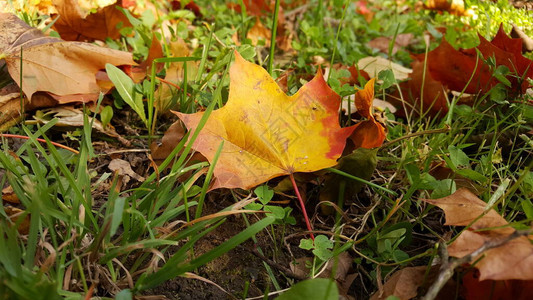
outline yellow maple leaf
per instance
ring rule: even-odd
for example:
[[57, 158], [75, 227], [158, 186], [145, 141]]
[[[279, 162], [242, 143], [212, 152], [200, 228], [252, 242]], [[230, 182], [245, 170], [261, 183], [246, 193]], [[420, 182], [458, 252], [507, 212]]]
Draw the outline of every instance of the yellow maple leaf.
[[[272, 178], [297, 172], [310, 172], [333, 166], [342, 153], [347, 138], [354, 128], [341, 128], [338, 119], [340, 97], [326, 84], [320, 70], [313, 80], [304, 85], [295, 95], [287, 96], [263, 68], [247, 61], [235, 51], [235, 61], [230, 70], [230, 88], [228, 101], [225, 106], [213, 112], [192, 147], [204, 155], [211, 162], [220, 144], [224, 140], [223, 147], [214, 171], [215, 181], [212, 188], [238, 188], [249, 189]], [[176, 113], [190, 131], [196, 128], [204, 112], [192, 114]]]

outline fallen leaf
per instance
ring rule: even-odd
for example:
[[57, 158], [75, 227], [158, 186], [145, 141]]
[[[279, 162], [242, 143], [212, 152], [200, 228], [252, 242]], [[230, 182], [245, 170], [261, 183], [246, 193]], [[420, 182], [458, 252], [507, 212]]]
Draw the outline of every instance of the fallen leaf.
[[116, 172], [120, 175], [124, 176], [128, 176], [141, 182], [145, 180], [144, 178], [133, 171], [129, 162], [121, 159], [114, 159], [109, 163], [108, 168], [112, 171]]
[[526, 300], [531, 298], [531, 292], [533, 289], [533, 280], [501, 280], [503, 281], [485, 280], [481, 281], [479, 278], [479, 271], [475, 269], [472, 269], [462, 277], [462, 286], [461, 293], [465, 300], [489, 299], [508, 300]]
[[[153, 34], [151, 44], [149, 50], [148, 55], [146, 58], [138, 67], [144, 75], [145, 74], [149, 74], [151, 70], [152, 64], [155, 59], [164, 57], [163, 49], [161, 44], [157, 38], [155, 34]], [[156, 66], [156, 73], [160, 71], [162, 68], [164, 64], [162, 63], [157, 63]]]
[[[399, 34], [395, 37], [393, 46], [392, 50], [392, 54], [397, 53], [400, 49], [408, 46], [411, 41], [414, 37], [414, 35], [410, 33], [405, 34]], [[370, 41], [368, 44], [370, 47], [375, 48], [386, 54], [390, 53], [389, 52], [389, 48], [391, 41], [392, 43], [392, 38], [388, 37], [379, 37]]]
[[271, 35], [270, 30], [265, 27], [258, 17], [257, 16], [254, 26], [249, 30], [246, 37], [252, 41], [252, 45], [256, 46], [259, 40], [263, 40], [265, 42], [264, 46], [269, 48], [270, 44], [270, 39]]
[[[439, 265], [435, 265], [428, 270], [428, 266], [407, 267], [397, 271], [390, 276], [383, 286], [383, 289], [373, 294], [370, 300], [384, 300], [391, 296], [395, 296], [400, 299], [404, 300], [416, 298], [420, 288], [427, 290], [429, 286], [437, 277], [439, 273]], [[456, 296], [456, 284], [453, 280], [449, 280], [438, 294], [435, 300], [443, 300], [454, 299]]]
[[11, 185], [8, 186], [2, 189], [2, 200], [6, 202], [8, 202], [12, 204], [19, 204], [20, 202], [19, 198], [18, 197], [15, 193]]
[[421, 266], [417, 267], [406, 267], [394, 273], [383, 286], [383, 290], [375, 293], [369, 300], [384, 300], [391, 296], [395, 296], [402, 300], [411, 299], [417, 296], [417, 289], [423, 284], [425, 276], [426, 266]]
[[424, 4], [424, 8], [431, 10], [441, 11], [446, 11], [453, 15], [462, 16], [468, 16], [472, 15], [472, 10], [465, 10], [464, 0], [427, 0]]
[[[404, 115], [410, 111], [413, 111], [421, 115], [427, 112], [431, 115], [434, 116], [440, 113], [446, 113], [448, 110], [448, 102], [446, 96], [448, 89], [440, 82], [434, 79], [426, 66], [426, 70], [424, 73], [424, 62], [416, 60], [412, 62], [412, 71], [409, 75], [412, 79], [400, 83], [399, 88], [394, 97], [387, 99], [400, 109], [401, 115]], [[404, 111], [404, 104], [402, 100], [405, 102], [408, 112]]]
[[12, 126], [18, 123], [22, 115], [21, 110], [27, 111], [42, 107], [49, 107], [57, 105], [57, 101], [47, 94], [39, 92], [34, 94], [33, 100], [30, 104], [26, 96], [20, 97], [20, 88], [15, 83], [11, 83], [0, 89], [0, 132], [7, 131]]
[[179, 143], [185, 135], [186, 130], [183, 125], [182, 121], [177, 121], [170, 126], [165, 132], [160, 142], [153, 142], [150, 146], [151, 154], [152, 158], [157, 165], [160, 165], [171, 153], [174, 149]]
[[364, 0], [360, 0], [356, 2], [356, 12], [364, 16], [365, 20], [369, 23], [371, 22], [375, 14], [375, 12], [374, 12], [368, 8], [368, 1]]
[[[44, 124], [48, 123], [52, 119], [57, 119], [57, 123], [53, 126], [60, 127], [84, 127], [84, 114], [82, 110], [69, 106], [62, 106], [47, 109], [40, 111], [36, 111], [33, 117], [39, 123]], [[115, 138], [123, 144], [128, 145], [132, 144], [128, 140], [119, 135], [111, 124], [109, 124], [104, 128], [102, 123], [98, 120], [91, 117], [87, 117], [90, 124], [92, 124], [92, 128], [99, 132]]]
[[[527, 237], [523, 236], [508, 242], [500, 247], [489, 249], [479, 256], [474, 258], [473, 261], [478, 261], [475, 266], [480, 272], [480, 280], [505, 280], [512, 279], [533, 280], [533, 245]], [[475, 222], [454, 241], [448, 248], [449, 254], [455, 257], [463, 257], [471, 253], [489, 241], [506, 237], [515, 231], [502, 216], [492, 208], [488, 213]], [[421, 199], [426, 202], [437, 206], [444, 210], [446, 217], [445, 225], [462, 226], [467, 226], [484, 212], [487, 204], [472, 193], [468, 189], [462, 188], [451, 195], [440, 199]], [[498, 227], [493, 229], [485, 230], [482, 229]]]
[[[112, 39], [117, 39], [121, 37], [119, 24], [121, 28], [126, 27], [132, 27], [132, 26], [125, 14], [116, 7], [122, 5], [122, 0], [118, 0], [117, 2], [105, 7], [99, 9], [94, 13], [86, 14], [79, 5], [77, 0], [52, 0], [53, 4], [57, 10], [59, 18], [53, 25], [54, 29], [58, 32], [63, 40], [70, 41], [87, 41], [100, 40], [105, 41], [108, 37]], [[52, 15], [52, 18], [56, 18], [58, 16]]]
[[30, 216], [31, 215], [27, 214], [23, 217], [25, 218], [21, 220], [20, 219], [25, 212], [24, 210], [11, 206], [6, 206], [5, 205], [4, 210], [7, 215], [14, 224], [18, 223], [17, 227], [16, 227], [19, 233], [24, 235], [28, 234], [30, 225]]
[[[0, 57], [4, 58], [10, 74], [13, 79], [19, 86], [22, 84], [22, 89], [26, 96], [33, 101], [32, 96], [39, 91], [47, 92], [61, 103], [65, 103], [77, 101], [82, 102], [95, 101], [102, 90], [97, 84], [95, 75], [100, 69], [104, 69], [107, 62], [116, 65], [135, 65], [130, 53], [96, 46], [92, 44], [77, 42], [66, 42], [59, 39], [45, 36], [40, 30], [30, 27], [24, 22], [12, 14], [0, 14]], [[21, 48], [22, 50], [22, 67], [20, 60]], [[22, 71], [22, 83], [20, 77]]]
[[397, 80], [403, 80], [408, 78], [408, 74], [412, 72], [412, 70], [404, 67], [385, 58], [378, 56], [374, 57], [366, 57], [361, 59], [357, 62], [357, 66], [359, 70], [365, 71], [371, 77], [377, 77], [379, 72], [391, 69], [394, 75]]
[[171, 3], [172, 9], [175, 10], [186, 9], [191, 11], [198, 17], [202, 16], [201, 12], [200, 11], [200, 7], [193, 1], [186, 0], [183, 2], [187, 3], [187, 4], [183, 6], [181, 3], [183, 1], [179, 0], [172, 0]]
[[[447, 41], [443, 40], [439, 46], [433, 50], [427, 53], [427, 66], [432, 78], [448, 88], [457, 91], [463, 91], [470, 94], [476, 94], [480, 92], [487, 92], [499, 82], [493, 75], [490, 67], [481, 60], [493, 58], [496, 66], [505, 66], [510, 70], [510, 74], [506, 77], [511, 83], [511, 92], [517, 92], [525, 93], [529, 85], [527, 80], [520, 81], [515, 77], [533, 78], [533, 62], [521, 55], [522, 44], [522, 40], [509, 38], [505, 33], [501, 25], [498, 33], [491, 43], [479, 34], [480, 44], [476, 48], [455, 50]], [[426, 59], [425, 54], [420, 54], [416, 56], [418, 61], [422, 62]], [[477, 48], [483, 56], [476, 60], [477, 56]]]
[[364, 89], [357, 91], [354, 102], [359, 114], [367, 119], [355, 125], [355, 128], [350, 138], [353, 141], [356, 148], [360, 147], [369, 149], [371, 148], [380, 147], [383, 143], [386, 137], [385, 127], [380, 123], [376, 121], [372, 113], [372, 105], [374, 97], [374, 87], [375, 79], [370, 79], [365, 85]]
[[[271, 4], [274, 4], [270, 1], [266, 0], [243, 0], [242, 2], [244, 5], [246, 9], [246, 13], [249, 15], [256, 16], [261, 16], [272, 11]], [[233, 3], [229, 3], [228, 6], [229, 7], [239, 13], [241, 13], [241, 5]]]
[[[165, 80], [154, 93], [154, 105], [160, 113], [163, 112], [168, 112], [176, 103], [176, 98], [177, 88], [174, 86], [183, 82], [185, 75], [184, 62], [171, 62], [166, 71]], [[170, 54], [169, 57], [190, 57], [190, 51], [187, 45], [183, 39], [179, 38], [178, 40], [169, 43]], [[185, 63], [187, 67], [187, 81], [193, 81], [198, 71], [198, 63], [194, 61], [187, 61]], [[167, 84], [172, 83], [173, 85]]]
[[[288, 8], [297, 6], [300, 3], [306, 1], [292, 1], [288, 4], [281, 0], [278, 14], [278, 18], [276, 40], [276, 48], [277, 48], [285, 52], [292, 50], [291, 40], [295, 34], [292, 25], [285, 23], [284, 7]], [[247, 14], [258, 18], [268, 14], [273, 13], [275, 2], [266, 0], [244, 0], [243, 3], [246, 9]], [[252, 32], [251, 36], [246, 36], [254, 41], [253, 37], [266, 34], [264, 31], [265, 27], [261, 28], [257, 21], [254, 27], [250, 29]], [[232, 3], [228, 3], [227, 6], [240, 14], [242, 9], [240, 4]], [[269, 43], [269, 39], [267, 39], [267, 43]], [[270, 29], [269, 31], [269, 37], [270, 35]]]
[[533, 39], [523, 32], [519, 27], [514, 24], [512, 24], [512, 30], [510, 34], [512, 38], [518, 38], [522, 40], [522, 52], [532, 52], [533, 50]]
[[[225, 106], [211, 113], [205, 126], [191, 147], [202, 153], [211, 163], [220, 144], [225, 142], [214, 170], [215, 180], [212, 188], [238, 188], [249, 189], [272, 178], [297, 172], [310, 172], [333, 166], [342, 153], [347, 138], [354, 128], [341, 128], [338, 123], [338, 110], [341, 97], [328, 87], [320, 70], [313, 80], [307, 83], [294, 96], [287, 96], [264, 69], [243, 59], [238, 52], [235, 52], [235, 62], [230, 69], [230, 88], [228, 101]], [[176, 113], [189, 130], [195, 130], [204, 112], [192, 114]]]

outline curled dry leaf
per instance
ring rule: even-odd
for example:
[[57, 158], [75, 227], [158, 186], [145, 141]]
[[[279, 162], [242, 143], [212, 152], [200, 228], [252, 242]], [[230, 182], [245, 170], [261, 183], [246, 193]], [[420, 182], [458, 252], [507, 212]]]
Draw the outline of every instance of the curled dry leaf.
[[[193, 144], [193, 148], [202, 153], [211, 163], [220, 144], [225, 142], [214, 170], [215, 181], [212, 188], [238, 188], [249, 189], [272, 178], [297, 172], [310, 172], [333, 166], [342, 153], [347, 138], [354, 128], [341, 128], [338, 122], [338, 111], [341, 98], [325, 83], [320, 70], [313, 80], [304, 85], [294, 96], [287, 96], [264, 69], [243, 59], [236, 51], [235, 61], [230, 70], [230, 82], [229, 99], [225, 106], [211, 113], [206, 124]], [[176, 113], [189, 130], [195, 130], [204, 112], [193, 114]]]
[[[94, 13], [89, 14], [85, 13], [79, 5], [77, 0], [52, 0], [53, 4], [57, 10], [59, 17], [52, 27], [59, 33], [62, 39], [69, 41], [79, 41], [106, 40], [106, 38], [117, 39], [121, 37], [119, 25], [122, 27], [132, 27], [132, 26], [125, 14], [116, 7], [122, 5], [122, 0], [118, 0], [117, 2], [105, 7], [99, 9]], [[57, 15], [51, 18], [57, 18]]]
[[[95, 75], [100, 69], [104, 69], [107, 62], [116, 65], [135, 65], [130, 53], [96, 46], [91, 44], [78, 42], [66, 42], [59, 39], [45, 36], [40, 30], [30, 27], [25, 23], [12, 14], [0, 14], [0, 56], [5, 60], [10, 75], [17, 84], [22, 86], [23, 91], [30, 100], [37, 91], [47, 92], [61, 103], [77, 101], [86, 102], [96, 100], [102, 90], [96, 83]], [[21, 66], [21, 50], [22, 52], [22, 69]], [[22, 83], [19, 81], [22, 73]]]
[[[473, 261], [478, 261], [475, 266], [480, 272], [480, 280], [505, 280], [512, 279], [533, 280], [533, 245], [528, 237], [523, 236], [510, 241], [502, 246], [488, 250], [479, 256], [474, 258]], [[502, 216], [492, 209], [458, 236], [458, 238], [448, 247], [449, 255], [456, 257], [462, 257], [471, 253], [481, 247], [484, 243], [506, 237], [515, 231]], [[462, 226], [467, 226], [484, 212], [488, 204], [463, 187], [450, 196], [438, 199], [421, 199], [424, 201], [437, 206], [444, 210], [446, 217], [445, 225]], [[497, 228], [486, 230], [493, 227]]]
[[367, 119], [355, 125], [355, 129], [350, 137], [356, 148], [362, 147], [363, 148], [371, 148], [380, 147], [383, 143], [386, 137], [386, 131], [384, 126], [380, 123], [376, 121], [372, 113], [372, 105], [374, 98], [374, 87], [375, 79], [373, 78], [366, 83], [364, 89], [357, 91], [354, 102], [359, 114]]

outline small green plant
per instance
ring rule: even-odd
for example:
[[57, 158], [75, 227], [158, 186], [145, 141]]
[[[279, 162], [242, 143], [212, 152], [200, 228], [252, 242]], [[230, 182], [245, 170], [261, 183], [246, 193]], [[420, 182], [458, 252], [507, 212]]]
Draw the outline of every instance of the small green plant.
[[377, 261], [384, 262], [392, 261], [396, 263], [400, 263], [409, 259], [409, 255], [400, 249], [400, 246], [406, 246], [411, 242], [412, 228], [412, 224], [405, 222], [401, 222], [384, 228], [374, 236], [370, 237], [367, 241], [367, 243], [372, 250]]
[[251, 203], [246, 206], [247, 209], [256, 210], [263, 210], [272, 214], [272, 215], [276, 220], [275, 224], [288, 224], [292, 225], [296, 224], [295, 217], [291, 216], [292, 208], [288, 207], [282, 207], [268, 204], [272, 199], [274, 195], [274, 191], [266, 185], [261, 185], [254, 190], [254, 192], [258, 198], [260, 203]]
[[333, 249], [334, 242], [330, 240], [327, 236], [323, 235], [319, 235], [315, 237], [314, 241], [311, 239], [301, 239], [299, 247], [302, 249], [308, 250], [312, 250], [312, 253], [323, 262], [327, 261], [329, 259], [334, 255], [331, 249]]

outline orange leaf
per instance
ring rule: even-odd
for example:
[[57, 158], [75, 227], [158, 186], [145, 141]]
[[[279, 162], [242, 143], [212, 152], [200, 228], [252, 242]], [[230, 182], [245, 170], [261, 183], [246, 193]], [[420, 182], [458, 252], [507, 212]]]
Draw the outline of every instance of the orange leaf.
[[[510, 279], [533, 280], [533, 246], [527, 237], [523, 236], [510, 241], [499, 247], [488, 250], [472, 261], [480, 260], [476, 265], [480, 272], [480, 280], [490, 279], [495, 280], [505, 280]], [[508, 222], [492, 208], [488, 213], [475, 222], [468, 230], [463, 232], [448, 248], [449, 254], [455, 257], [462, 257], [471, 253], [481, 247], [485, 242], [506, 237], [514, 232], [514, 228], [507, 226]], [[485, 211], [486, 203], [478, 198], [467, 189], [461, 188], [450, 196], [438, 199], [421, 199], [424, 201], [437, 206], [444, 210], [446, 217], [445, 225], [464, 226], [468, 225]], [[502, 227], [488, 230], [475, 231], [491, 227]]]
[[[432, 116], [436, 115], [440, 112], [444, 113], [448, 112], [448, 106], [446, 98], [447, 88], [440, 82], [434, 79], [426, 66], [426, 72], [424, 72], [424, 61], [413, 61], [411, 65], [413, 72], [409, 75], [412, 79], [401, 83], [399, 91], [402, 95], [403, 100], [411, 104], [410, 108], [420, 114], [424, 114], [427, 110]], [[389, 99], [391, 102], [395, 102], [396, 106], [401, 108], [400, 110], [402, 114], [407, 114], [403, 110], [403, 106], [397, 99], [399, 99], [399, 94], [396, 96], [397, 100]]]
[[252, 45], [257, 45], [258, 41], [261, 39], [265, 41], [265, 47], [269, 47], [270, 45], [270, 41], [271, 33], [269, 29], [265, 27], [258, 17], [256, 17], [256, 21], [253, 27], [249, 30], [246, 37], [252, 41]]
[[[205, 126], [193, 144], [193, 148], [203, 154], [209, 161], [213, 160], [216, 151], [223, 140], [224, 146], [214, 170], [215, 180], [213, 188], [238, 188], [249, 189], [272, 178], [297, 172], [310, 172], [333, 166], [342, 153], [346, 140], [354, 128], [341, 128], [338, 123], [338, 111], [340, 104], [340, 97], [328, 87], [319, 70], [314, 79], [306, 84], [294, 96], [287, 96], [264, 69], [243, 59], [237, 51], [235, 61], [230, 70], [230, 90], [227, 104], [211, 114]], [[196, 128], [204, 112], [200, 112], [193, 114], [176, 113], [190, 131]]]
[[[20, 86], [20, 78], [22, 72], [22, 89], [28, 98], [32, 100], [32, 95], [38, 91], [46, 92], [50, 94], [61, 103], [77, 101], [84, 102], [95, 101], [102, 90], [96, 82], [96, 74], [100, 69], [104, 69], [107, 62], [116, 65], [135, 65], [131, 53], [100, 47], [89, 43], [73, 42], [66, 42], [60, 39], [45, 36], [40, 30], [30, 27], [24, 22], [12, 14], [0, 14], [0, 55], [4, 56], [9, 73], [15, 82]], [[22, 50], [22, 69], [21, 64], [21, 48]]]
[[[461, 91], [466, 87], [465, 92], [472, 94], [488, 91], [499, 82], [492, 75], [490, 68], [481, 59], [495, 58], [496, 66], [502, 65], [507, 67], [512, 73], [516, 72], [519, 77], [533, 78], [533, 62], [521, 55], [522, 40], [509, 38], [500, 26], [497, 36], [490, 42], [479, 34], [480, 43], [476, 48], [480, 51], [483, 57], [478, 61], [478, 65], [476, 70], [476, 50], [475, 48], [455, 50], [449, 43], [444, 40], [438, 47], [428, 53], [427, 58], [427, 65], [432, 77], [452, 90]], [[523, 93], [529, 86], [526, 79], [520, 84], [518, 80], [513, 76], [507, 76], [512, 85], [512, 90], [517, 90]], [[419, 61], [424, 61], [425, 55], [421, 54], [416, 56]], [[470, 84], [466, 85], [475, 70], [475, 73]]]
[[385, 127], [378, 122], [377, 122], [372, 114], [372, 103], [374, 99], [374, 89], [375, 77], [366, 83], [364, 89], [357, 91], [354, 101], [359, 114], [368, 119], [368, 120], [362, 122], [355, 125], [355, 129], [350, 137], [354, 143], [355, 147], [371, 148], [380, 147], [383, 143], [386, 137]]
[[60, 18], [54, 23], [53, 27], [60, 35], [62, 39], [69, 41], [82, 41], [103, 40], [107, 38], [118, 39], [121, 35], [117, 25], [122, 24], [122, 27], [132, 27], [132, 26], [125, 14], [116, 7], [122, 5], [122, 0], [118, 0], [117, 2], [105, 7], [98, 9], [97, 12], [87, 15], [83, 12], [79, 5], [77, 0], [53, 0], [53, 3], [57, 10]]
[[464, 299], [468, 300], [487, 299], [510, 300], [527, 299], [531, 299], [531, 292], [533, 289], [533, 280], [501, 280], [503, 281], [486, 280], [480, 281], [478, 271], [473, 269], [462, 277], [462, 281], [463, 285], [462, 292]]

